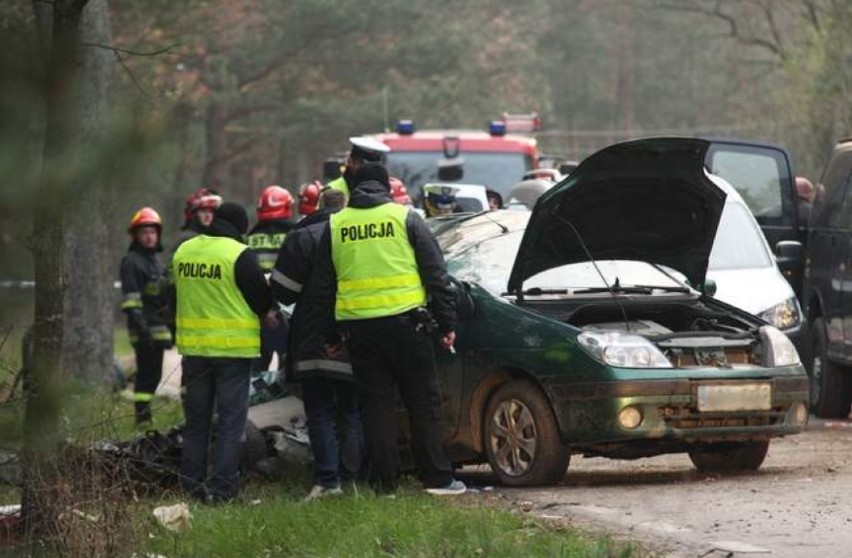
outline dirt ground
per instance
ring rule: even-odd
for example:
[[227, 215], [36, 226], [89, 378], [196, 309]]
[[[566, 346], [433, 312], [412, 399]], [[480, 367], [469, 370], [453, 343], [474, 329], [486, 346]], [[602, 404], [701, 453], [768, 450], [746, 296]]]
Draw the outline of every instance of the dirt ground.
[[[703, 474], [696, 471], [686, 455], [673, 455], [633, 461], [620, 461], [595, 458], [574, 457], [560, 486], [544, 489], [496, 489], [498, 493], [529, 513], [545, 518], [644, 542], [661, 555], [679, 557], [768, 555], [785, 558], [804, 557], [834, 558], [852, 557], [852, 423], [841, 421], [826, 422], [814, 419], [804, 434], [774, 441], [764, 464], [757, 473], [722, 476]], [[483, 485], [489, 481], [488, 474], [473, 472], [469, 480]], [[739, 550], [733, 554], [713, 549], [719, 547]]]

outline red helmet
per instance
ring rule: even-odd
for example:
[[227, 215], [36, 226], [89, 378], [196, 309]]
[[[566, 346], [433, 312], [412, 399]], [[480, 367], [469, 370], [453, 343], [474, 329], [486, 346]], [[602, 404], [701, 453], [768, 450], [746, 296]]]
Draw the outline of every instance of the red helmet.
[[315, 181], [301, 185], [299, 191], [299, 203], [298, 210], [301, 215], [310, 215], [317, 211], [318, 207], [320, 194], [324, 186], [317, 180]]
[[194, 213], [199, 209], [208, 209], [215, 210], [222, 202], [222, 198], [213, 190], [203, 187], [187, 198], [184, 214], [184, 218], [187, 222], [191, 220]]
[[160, 231], [162, 227], [162, 221], [158, 213], [153, 209], [149, 207], [143, 207], [134, 213], [130, 221], [128, 232], [132, 234], [137, 228], [145, 226], [155, 226]]
[[413, 205], [410, 197], [407, 193], [404, 183], [399, 178], [393, 177], [389, 177], [390, 188], [390, 192], [394, 202], [403, 205]]
[[280, 219], [289, 219], [292, 215], [292, 207], [294, 200], [290, 192], [278, 185], [272, 185], [265, 188], [258, 199], [257, 208], [257, 216], [259, 221], [266, 221]]

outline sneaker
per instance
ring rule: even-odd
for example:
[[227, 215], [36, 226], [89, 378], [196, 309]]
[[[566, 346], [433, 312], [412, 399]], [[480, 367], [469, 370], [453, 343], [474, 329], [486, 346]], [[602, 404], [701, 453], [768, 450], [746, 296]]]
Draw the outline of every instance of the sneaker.
[[342, 495], [343, 492], [340, 486], [328, 487], [320, 485], [314, 485], [308, 496], [302, 501], [307, 502], [314, 501], [329, 496], [335, 496]]
[[465, 493], [467, 489], [466, 485], [462, 481], [454, 479], [448, 484], [446, 486], [433, 488], [427, 488], [425, 491], [430, 494], [437, 495], [460, 495]]

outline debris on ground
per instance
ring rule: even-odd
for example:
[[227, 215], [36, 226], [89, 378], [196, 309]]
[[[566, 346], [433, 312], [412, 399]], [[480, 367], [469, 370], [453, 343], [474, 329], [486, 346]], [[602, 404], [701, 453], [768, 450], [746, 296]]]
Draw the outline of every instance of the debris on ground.
[[162, 506], [154, 509], [152, 513], [160, 525], [169, 530], [178, 533], [188, 531], [191, 527], [191, 520], [192, 516], [187, 504], [182, 502], [171, 506]]

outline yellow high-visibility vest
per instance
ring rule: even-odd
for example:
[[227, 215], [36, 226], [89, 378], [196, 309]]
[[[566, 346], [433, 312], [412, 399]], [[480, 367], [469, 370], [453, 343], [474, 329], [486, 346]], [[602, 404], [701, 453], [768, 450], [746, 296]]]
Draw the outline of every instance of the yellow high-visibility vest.
[[179, 352], [186, 356], [255, 358], [260, 355], [260, 322], [258, 317], [251, 309], [237, 286], [235, 278], [235, 262], [247, 247], [233, 239], [200, 235], [181, 244], [172, 261], [172, 275], [175, 281], [177, 296], [176, 339]]
[[339, 177], [326, 184], [326, 187], [341, 191], [346, 195], [347, 200], [349, 199], [350, 193], [348, 185], [342, 174]]
[[378, 206], [364, 209], [348, 207], [332, 215], [330, 219], [332, 258], [337, 277], [337, 293], [335, 307], [336, 320], [356, 320], [396, 315], [425, 304], [426, 293], [421, 281], [414, 251], [407, 236], [406, 221], [409, 209], [401, 205], [389, 202]]

